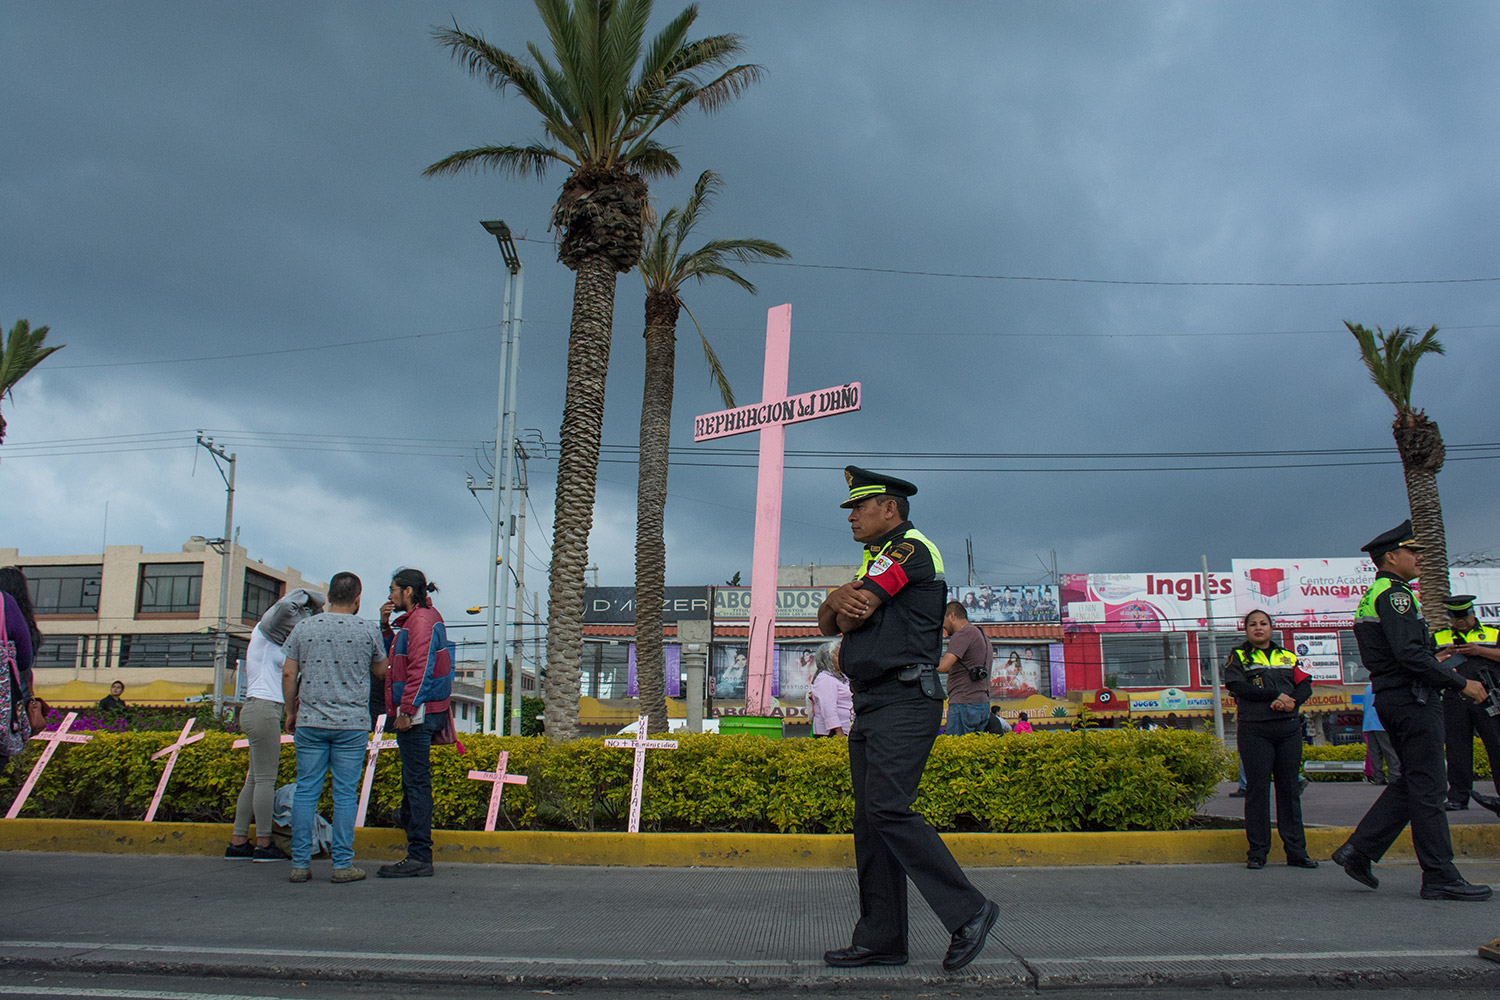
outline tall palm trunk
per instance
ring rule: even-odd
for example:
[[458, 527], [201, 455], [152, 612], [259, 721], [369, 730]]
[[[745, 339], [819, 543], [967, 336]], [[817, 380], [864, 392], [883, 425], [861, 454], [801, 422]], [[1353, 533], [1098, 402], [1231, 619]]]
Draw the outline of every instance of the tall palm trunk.
[[577, 260], [569, 343], [565, 404], [560, 439], [549, 594], [547, 670], [544, 686], [546, 734], [555, 741], [577, 736], [585, 576], [594, 503], [617, 272], [614, 262], [606, 254], [592, 254]]
[[680, 307], [672, 294], [648, 294], [645, 310], [645, 379], [641, 417], [637, 515], [635, 636], [636, 640], [636, 665], [642, 714], [649, 716], [648, 729], [654, 733], [669, 729], [665, 696], [665, 660], [662, 640], [665, 567], [664, 523], [675, 368], [675, 329]]
[[1393, 433], [1401, 459], [1415, 537], [1424, 548], [1419, 579], [1423, 612], [1435, 630], [1447, 627], [1447, 615], [1443, 603], [1449, 596], [1449, 575], [1444, 524], [1436, 477], [1445, 462], [1445, 449], [1437, 423], [1419, 415], [1411, 415], [1394, 423]]

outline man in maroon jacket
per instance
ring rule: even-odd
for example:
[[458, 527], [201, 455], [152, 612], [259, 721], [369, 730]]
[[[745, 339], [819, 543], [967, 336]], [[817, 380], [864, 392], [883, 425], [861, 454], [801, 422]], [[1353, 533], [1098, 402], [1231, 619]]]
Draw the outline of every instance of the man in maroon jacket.
[[442, 617], [431, 605], [427, 594], [438, 591], [419, 570], [404, 568], [395, 573], [390, 586], [390, 608], [405, 614], [398, 628], [392, 627], [387, 609], [382, 607], [381, 624], [391, 660], [386, 682], [388, 726], [395, 730], [402, 766], [403, 800], [398, 818], [408, 837], [407, 855], [401, 862], [381, 867], [376, 874], [383, 878], [428, 877], [433, 875], [431, 826], [432, 806], [430, 751], [433, 737], [448, 728], [452, 675], [452, 662]]

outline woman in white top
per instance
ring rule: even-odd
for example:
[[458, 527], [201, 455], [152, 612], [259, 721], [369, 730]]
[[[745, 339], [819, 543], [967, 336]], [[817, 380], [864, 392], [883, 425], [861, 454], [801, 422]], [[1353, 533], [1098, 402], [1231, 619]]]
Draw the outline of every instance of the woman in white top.
[[[275, 603], [253, 629], [245, 661], [246, 679], [246, 700], [240, 711], [240, 727], [248, 739], [250, 760], [246, 780], [238, 798], [230, 844], [225, 853], [226, 858], [269, 862], [289, 860], [289, 856], [271, 841], [273, 801], [280, 756], [283, 706], [282, 674], [285, 657], [282, 647], [297, 622], [323, 611], [323, 596], [298, 588]], [[252, 814], [257, 835], [254, 847], [249, 842], [248, 835]]]
[[840, 643], [835, 640], [819, 646], [816, 656], [816, 671], [808, 696], [811, 708], [813, 737], [847, 736], [852, 720], [852, 694], [847, 680], [839, 669], [838, 658]]

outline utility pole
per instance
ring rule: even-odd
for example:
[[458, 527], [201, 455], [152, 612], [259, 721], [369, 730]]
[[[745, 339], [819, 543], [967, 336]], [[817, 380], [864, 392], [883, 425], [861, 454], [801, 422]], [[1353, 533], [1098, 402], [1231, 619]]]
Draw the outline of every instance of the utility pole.
[[1206, 618], [1209, 640], [1209, 650], [1213, 696], [1213, 715], [1216, 734], [1219, 740], [1223, 743], [1225, 735], [1223, 714], [1221, 700], [1221, 682], [1210, 590], [1210, 580], [1207, 560], [1205, 553], [1202, 558], [1204, 595]]
[[510, 735], [521, 736], [522, 719], [521, 714], [523, 647], [523, 626], [525, 595], [524, 585], [526, 509], [528, 492], [526, 470], [527, 454], [518, 440], [515, 445], [520, 496], [518, 515], [518, 536], [516, 552], [512, 565], [515, 575], [515, 626], [514, 651], [511, 667], [511, 690]]
[[[215, 643], [213, 685], [213, 710], [216, 717], [222, 716], [224, 701], [224, 677], [227, 661], [228, 626], [227, 622], [230, 563], [233, 552], [233, 509], [237, 458], [235, 454], [225, 454], [224, 449], [215, 447], [212, 438], [205, 438], [201, 432], [197, 436], [197, 444], [205, 448], [214, 458], [216, 467], [225, 481], [227, 489], [225, 528], [223, 538], [208, 541], [221, 555], [221, 572], [218, 619]], [[229, 462], [229, 471], [226, 477], [220, 459]]]
[[974, 586], [975, 582], [975, 578], [973, 554], [972, 536], [966, 536], [967, 574], [967, 586]]

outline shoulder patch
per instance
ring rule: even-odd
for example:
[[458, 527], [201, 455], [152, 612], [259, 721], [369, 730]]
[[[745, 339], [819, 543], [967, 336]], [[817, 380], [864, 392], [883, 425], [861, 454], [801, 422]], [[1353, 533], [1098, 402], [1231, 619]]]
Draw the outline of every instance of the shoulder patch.
[[892, 559], [887, 555], [883, 555], [870, 564], [866, 574], [867, 577], [873, 577], [878, 576], [891, 568], [892, 564]]
[[907, 560], [915, 551], [915, 547], [911, 542], [901, 541], [892, 547], [888, 554], [889, 559], [897, 563], [904, 564]]
[[1406, 615], [1412, 610], [1412, 598], [1408, 593], [1402, 592], [1392, 592], [1390, 595], [1390, 604], [1392, 608], [1397, 614]]

